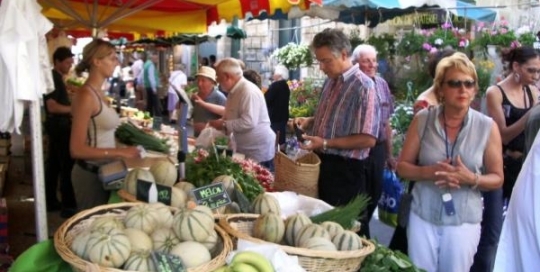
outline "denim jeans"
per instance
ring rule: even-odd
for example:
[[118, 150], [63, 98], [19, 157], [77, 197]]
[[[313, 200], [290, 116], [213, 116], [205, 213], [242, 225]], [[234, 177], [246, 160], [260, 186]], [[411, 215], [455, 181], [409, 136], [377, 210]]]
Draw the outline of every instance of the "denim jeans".
[[483, 218], [481, 224], [481, 235], [476, 254], [475, 255], [473, 265], [470, 270], [472, 272], [491, 272], [493, 270], [499, 239], [501, 233], [503, 221], [503, 189], [501, 188], [491, 191], [483, 192], [483, 199], [484, 203]]

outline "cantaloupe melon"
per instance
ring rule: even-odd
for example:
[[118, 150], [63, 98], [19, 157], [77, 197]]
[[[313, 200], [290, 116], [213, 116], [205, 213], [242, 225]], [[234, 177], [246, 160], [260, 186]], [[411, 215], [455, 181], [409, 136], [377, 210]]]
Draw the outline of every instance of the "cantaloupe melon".
[[188, 194], [188, 195], [190, 194], [192, 190], [196, 188], [192, 183], [185, 181], [180, 181], [173, 186], [182, 190]]
[[215, 223], [213, 214], [211, 209], [205, 206], [193, 204], [191, 201], [188, 207], [181, 209], [174, 215], [173, 222], [173, 230], [177, 236], [182, 241], [191, 241], [204, 242], [214, 230]]
[[328, 232], [321, 226], [317, 224], [309, 224], [304, 226], [298, 231], [298, 232], [295, 238], [295, 244], [296, 246], [300, 246], [304, 241], [312, 237], [321, 237], [330, 240], [330, 236]]
[[192, 241], [185, 241], [187, 242], [182, 242], [176, 246], [171, 250], [170, 254], [175, 255], [179, 257], [186, 268], [193, 268], [206, 263], [211, 260], [211, 255], [209, 251], [205, 246], [200, 243]]
[[331, 221], [326, 221], [319, 224], [326, 229], [330, 235], [331, 240], [336, 235], [344, 231], [344, 228], [339, 224], [335, 222]]
[[85, 230], [77, 235], [70, 246], [71, 249], [75, 254], [83, 259], [88, 260], [88, 250], [87, 246], [89, 238], [91, 233], [89, 230]]
[[145, 169], [141, 168], [135, 168], [128, 172], [128, 173], [124, 179], [124, 189], [130, 194], [136, 196], [137, 194], [137, 180], [142, 180], [150, 182], [155, 182], [155, 180], [151, 172]]
[[173, 247], [180, 243], [180, 241], [174, 232], [171, 228], [160, 228], [156, 230], [151, 234], [151, 238], [153, 242], [153, 249], [159, 252], [167, 253], [168, 254]]
[[171, 162], [167, 160], [159, 160], [151, 166], [149, 170], [151, 174], [152, 174], [154, 178], [156, 183], [167, 186], [172, 186], [176, 183], [177, 179], [178, 173], [176, 166]]
[[156, 216], [157, 223], [156, 228], [167, 227], [165, 228], [170, 228], [172, 225], [173, 219], [173, 215], [171, 210], [170, 207], [160, 202], [158, 202], [154, 203], [148, 204], [151, 209], [155, 211], [153, 212]]
[[127, 212], [124, 218], [124, 223], [127, 228], [134, 228], [139, 229], [143, 231], [148, 234], [151, 234], [157, 226], [159, 221], [157, 213], [147, 204], [140, 204], [142, 205], [137, 205], [130, 208]]
[[332, 240], [332, 241], [336, 246], [337, 249], [341, 251], [345, 251], [358, 250], [362, 248], [363, 246], [361, 238], [354, 232], [349, 230], [346, 230], [336, 235]]
[[111, 228], [106, 232], [95, 231], [91, 233], [88, 242], [87, 248], [89, 261], [106, 267], [120, 268], [130, 255], [131, 249], [131, 245], [129, 239], [125, 234], [124, 231], [115, 228]]
[[287, 218], [285, 224], [285, 241], [288, 245], [295, 246], [295, 242], [296, 236], [300, 229], [304, 226], [312, 223], [311, 219], [306, 215], [302, 213], [292, 215]]
[[267, 194], [260, 194], [260, 195], [256, 197], [253, 201], [252, 206], [252, 212], [258, 214], [263, 214], [271, 212], [276, 214], [279, 215], [281, 214], [281, 208], [277, 199], [271, 195]]
[[158, 271], [155, 266], [152, 258], [151, 251], [139, 250], [133, 250], [123, 266], [124, 270], [132, 271], [151, 272]]
[[309, 249], [314, 250], [333, 251], [337, 251], [336, 246], [329, 240], [325, 238], [321, 237], [312, 237], [302, 241], [300, 247]]
[[285, 229], [284, 221], [282, 220], [280, 216], [274, 213], [266, 213], [260, 215], [255, 221], [253, 227], [253, 237], [261, 239], [269, 242], [278, 243], [282, 241], [284, 235]]
[[153, 249], [153, 243], [149, 235], [143, 231], [139, 229], [131, 228], [127, 228], [123, 230], [130, 242], [132, 251], [135, 250], [145, 250], [149, 251]]
[[122, 221], [118, 217], [112, 216], [103, 216], [95, 219], [91, 223], [89, 228], [91, 232], [98, 231], [106, 231], [111, 228], [113, 228], [124, 229], [125, 227]]

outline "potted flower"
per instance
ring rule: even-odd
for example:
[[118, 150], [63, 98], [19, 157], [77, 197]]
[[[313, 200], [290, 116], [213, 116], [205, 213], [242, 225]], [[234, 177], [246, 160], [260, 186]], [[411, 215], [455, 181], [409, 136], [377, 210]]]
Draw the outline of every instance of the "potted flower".
[[276, 58], [279, 64], [281, 64], [291, 70], [295, 70], [302, 66], [311, 66], [313, 63], [313, 58], [311, 50], [310, 51], [309, 46], [302, 44], [289, 43], [285, 46], [278, 49], [273, 53], [272, 57]]
[[514, 32], [514, 31], [509, 28], [508, 23], [503, 17], [500, 22], [495, 22], [492, 26], [487, 26], [481, 22], [476, 26], [477, 36], [473, 41], [473, 45], [479, 47], [489, 50], [489, 47], [515, 47], [520, 45]]

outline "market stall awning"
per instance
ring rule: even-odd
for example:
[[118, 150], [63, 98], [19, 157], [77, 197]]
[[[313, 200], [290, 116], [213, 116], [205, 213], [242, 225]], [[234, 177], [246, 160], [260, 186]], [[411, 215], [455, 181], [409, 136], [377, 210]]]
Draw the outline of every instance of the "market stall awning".
[[177, 35], [164, 38], [156, 38], [152, 39], [150, 38], [144, 38], [128, 43], [128, 46], [150, 45], [167, 47], [177, 45], [197, 45], [201, 43], [208, 42], [215, 42], [216, 40], [221, 38], [221, 35], [212, 36], [210, 35], [185, 34], [184, 34], [179, 34], [181, 35]]
[[490, 22], [494, 20], [496, 16], [496, 12], [490, 9], [480, 7], [458, 0], [327, 0], [323, 1], [323, 8], [339, 9], [339, 14], [338, 21], [356, 24], [368, 24], [369, 27], [373, 27], [380, 23], [395, 17], [422, 11], [445, 10], [456, 15], [475, 20]]
[[[68, 21], [72, 20], [88, 29], [99, 29], [106, 28], [112, 31], [129, 32], [150, 33], [158, 31], [170, 33], [205, 33], [209, 24], [223, 20], [231, 21], [236, 17], [241, 19], [266, 13], [271, 15], [278, 11], [285, 13], [294, 5], [285, 0], [261, 0], [257, 1], [239, 0], [119, 0], [115, 1], [107, 0], [37, 0], [44, 8], [44, 14], [51, 19]], [[302, 9], [308, 9], [312, 2], [320, 2], [316, 0], [300, 0], [297, 6]]]

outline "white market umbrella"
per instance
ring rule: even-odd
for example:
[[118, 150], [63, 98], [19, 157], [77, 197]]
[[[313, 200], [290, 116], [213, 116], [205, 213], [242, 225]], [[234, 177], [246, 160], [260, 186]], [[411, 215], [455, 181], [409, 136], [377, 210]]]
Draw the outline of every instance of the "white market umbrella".
[[37, 240], [42, 241], [48, 239], [44, 186], [44, 175], [40, 101], [43, 95], [54, 89], [46, 39], [45, 34], [53, 28], [52, 23], [41, 14], [41, 7], [36, 0], [1, 0], [0, 5], [0, 62], [0, 131], [7, 132], [15, 132], [19, 133], [25, 105], [29, 105], [30, 113], [33, 177]]

